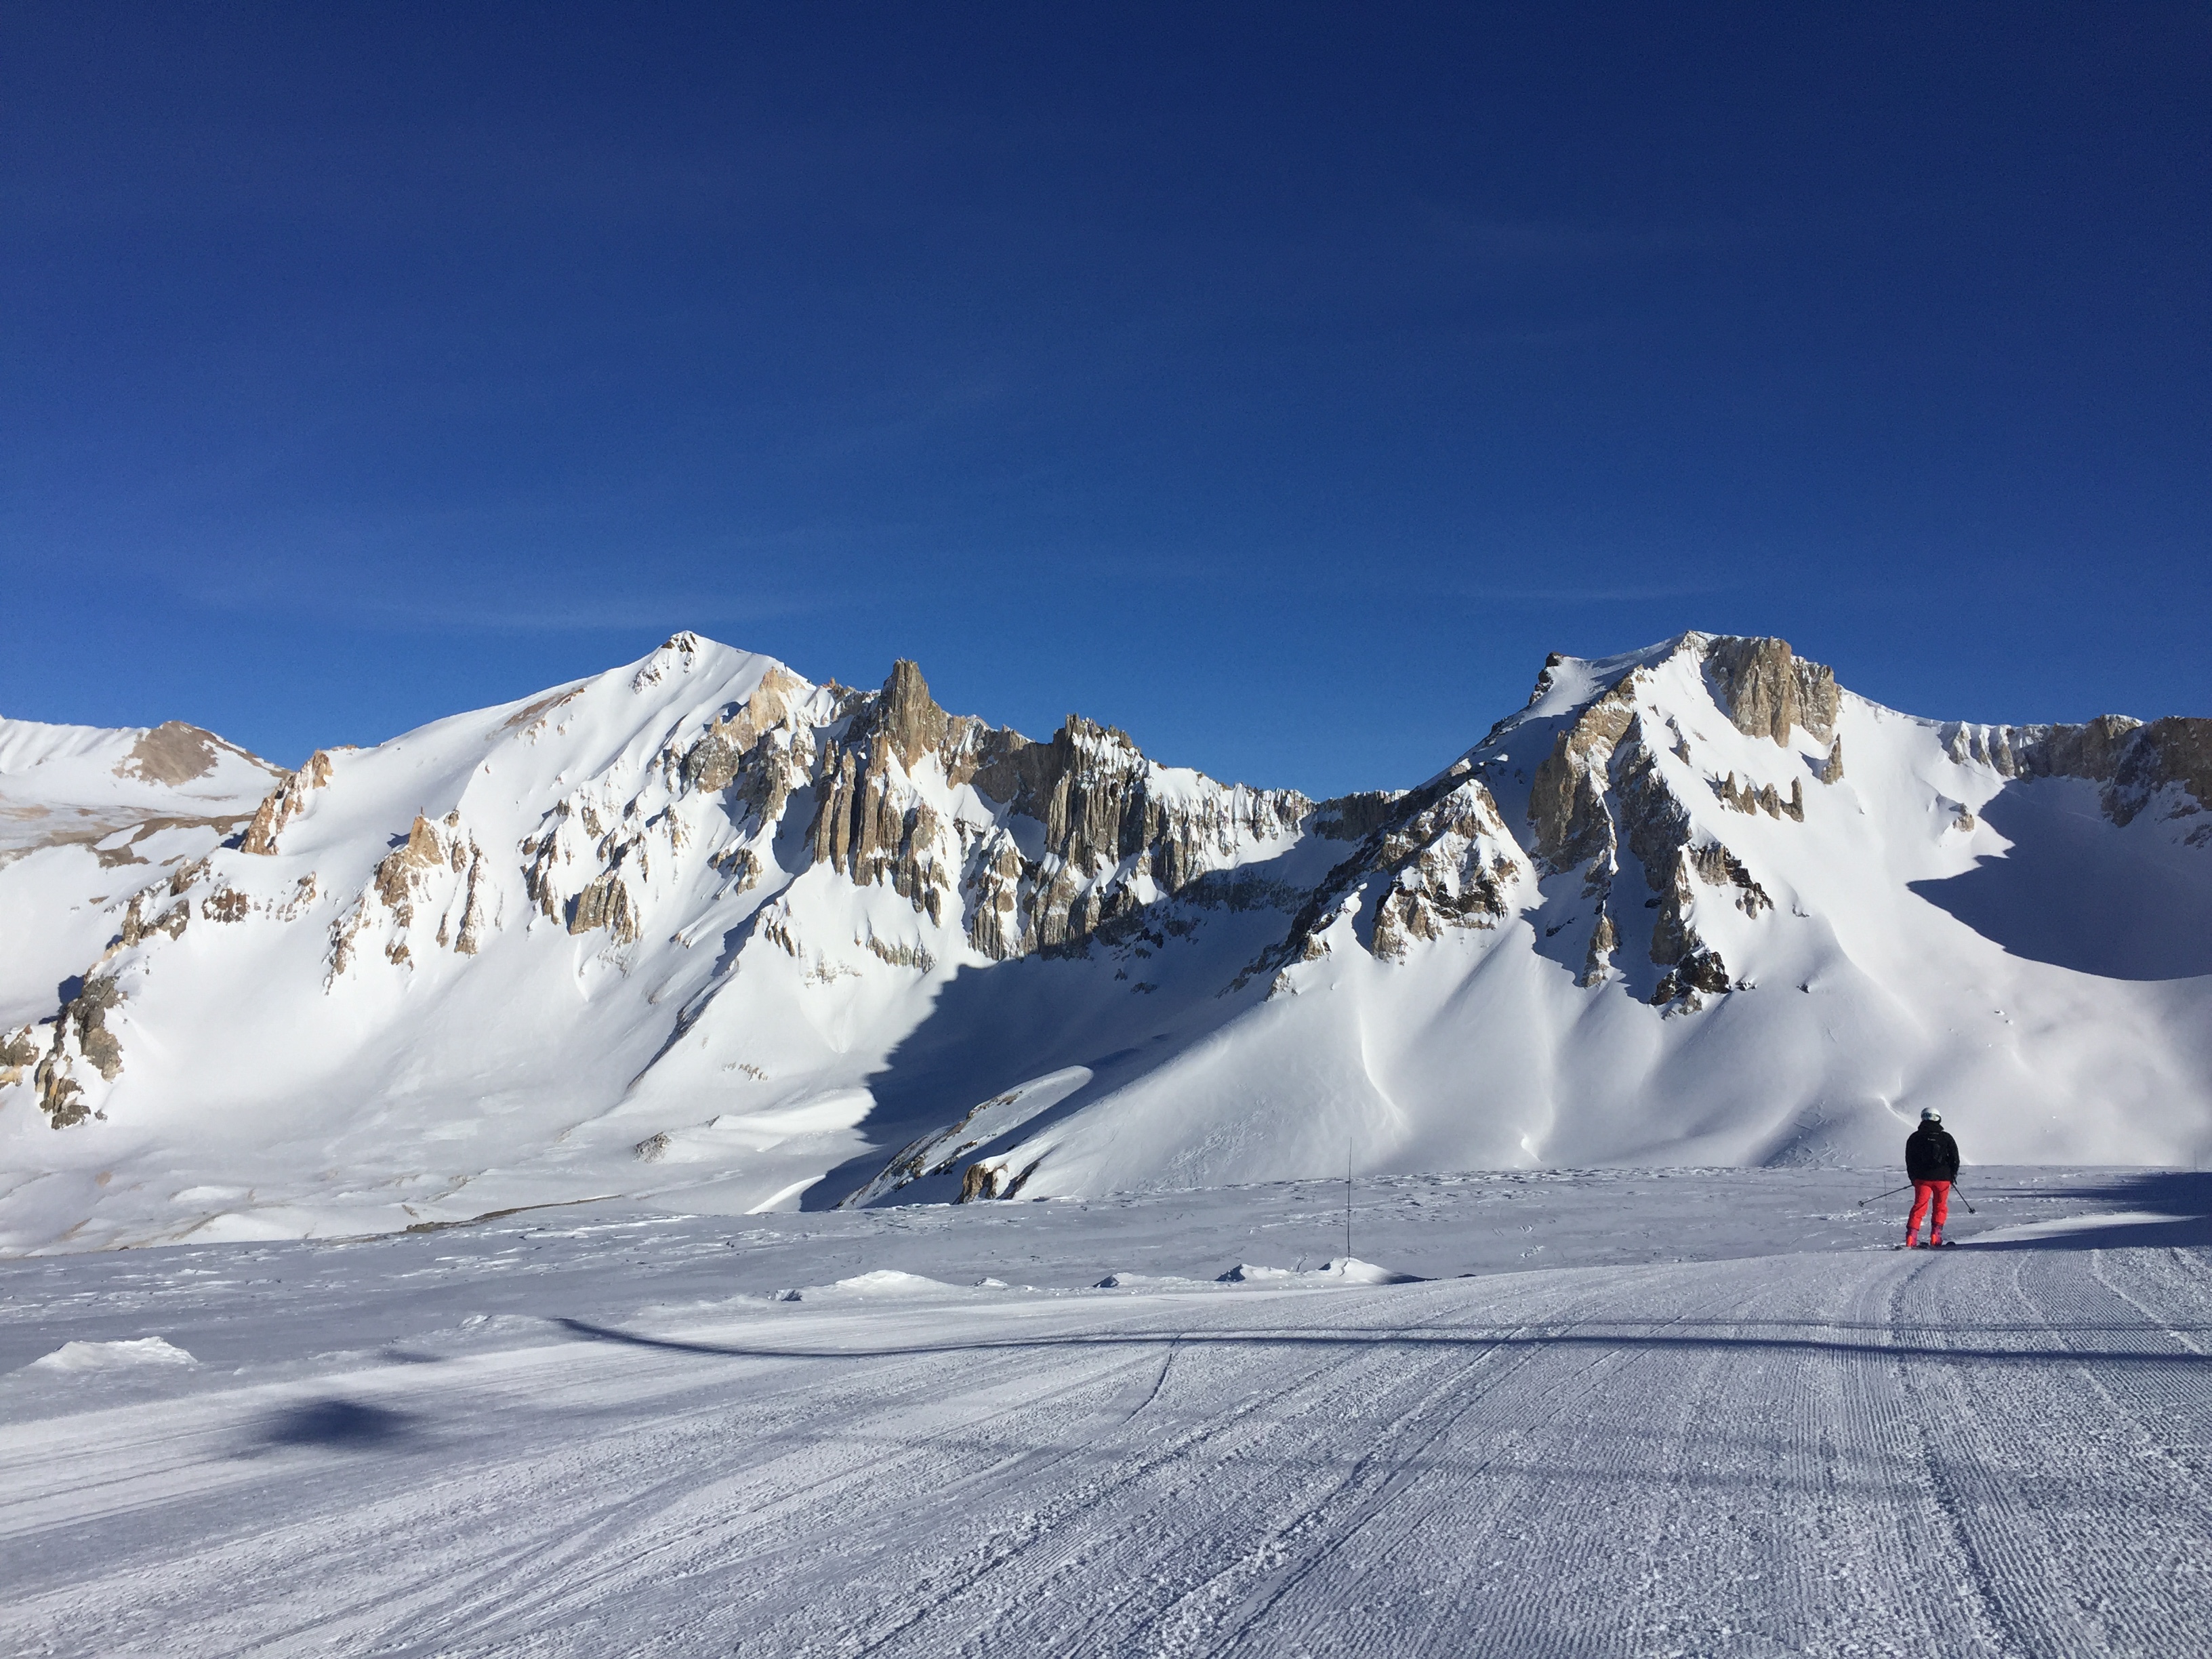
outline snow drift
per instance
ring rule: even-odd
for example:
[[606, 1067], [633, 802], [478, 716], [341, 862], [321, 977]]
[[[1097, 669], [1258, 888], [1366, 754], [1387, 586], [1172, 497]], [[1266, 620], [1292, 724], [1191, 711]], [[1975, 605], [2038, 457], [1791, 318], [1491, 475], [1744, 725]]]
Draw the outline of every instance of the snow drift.
[[1073, 716], [1046, 742], [944, 711], [909, 662], [873, 692], [808, 682], [776, 661], [682, 634], [635, 665], [282, 773], [192, 727], [114, 732], [0, 723], [0, 1245], [14, 1249], [370, 1232], [620, 1193], [715, 1210], [1094, 1193], [1362, 1170], [1585, 1164], [1885, 1161], [1923, 1104], [1941, 1105], [1974, 1158], [2015, 1162], [2193, 1162], [2212, 1135], [2212, 720], [1988, 727], [1913, 719], [1856, 697], [1780, 641], [1692, 635], [1613, 659], [1552, 659], [1527, 706], [1419, 787], [1320, 802], [1159, 765], [1119, 732]]

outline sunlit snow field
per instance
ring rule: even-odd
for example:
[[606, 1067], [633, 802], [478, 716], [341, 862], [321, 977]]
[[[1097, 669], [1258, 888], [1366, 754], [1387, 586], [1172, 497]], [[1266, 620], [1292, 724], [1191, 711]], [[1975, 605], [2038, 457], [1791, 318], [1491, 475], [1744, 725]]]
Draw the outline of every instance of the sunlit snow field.
[[2212, 1176], [2132, 1171], [1975, 1170], [1947, 1254], [1899, 1253], [1902, 1198], [1858, 1206], [1887, 1172], [1806, 1170], [1405, 1177], [1358, 1184], [1347, 1273], [1342, 1183], [1301, 1182], [1132, 1198], [729, 1218], [581, 1205], [361, 1242], [194, 1245], [0, 1262], [0, 1650], [28, 1654], [2182, 1654], [2212, 1650]]

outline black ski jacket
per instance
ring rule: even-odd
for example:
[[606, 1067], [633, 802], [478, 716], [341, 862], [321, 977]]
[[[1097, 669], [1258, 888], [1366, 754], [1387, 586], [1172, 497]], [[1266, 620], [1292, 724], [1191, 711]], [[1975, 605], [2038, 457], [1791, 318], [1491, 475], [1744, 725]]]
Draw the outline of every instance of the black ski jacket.
[[1954, 1180], [1960, 1166], [1960, 1156], [1956, 1143], [1948, 1133], [1938, 1126], [1923, 1126], [1907, 1139], [1905, 1152], [1906, 1173], [1913, 1182], [1932, 1181], [1948, 1182]]

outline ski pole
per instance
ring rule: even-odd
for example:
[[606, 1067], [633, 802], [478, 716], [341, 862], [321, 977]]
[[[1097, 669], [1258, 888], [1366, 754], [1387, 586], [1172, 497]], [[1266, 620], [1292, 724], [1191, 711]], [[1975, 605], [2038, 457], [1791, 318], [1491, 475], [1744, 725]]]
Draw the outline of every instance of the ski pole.
[[1959, 1200], [1970, 1214], [1978, 1213], [1974, 1206], [1966, 1198], [1955, 1180], [1951, 1184], [1951, 1194]]
[[1905, 1185], [1857, 1201], [1860, 1207], [1889, 1196], [1909, 1190], [1913, 1183], [1909, 1182]]

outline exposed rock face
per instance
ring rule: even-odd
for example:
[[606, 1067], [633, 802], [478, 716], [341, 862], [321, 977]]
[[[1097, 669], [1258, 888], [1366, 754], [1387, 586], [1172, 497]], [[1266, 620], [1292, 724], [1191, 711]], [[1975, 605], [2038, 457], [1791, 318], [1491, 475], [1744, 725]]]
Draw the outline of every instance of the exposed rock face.
[[607, 871], [594, 878], [575, 898], [567, 926], [570, 934], [580, 934], [603, 927], [608, 928], [616, 944], [634, 943], [640, 936], [638, 919], [628, 890], [618, 871]]
[[1754, 917], [1772, 908], [1772, 900], [1734, 853], [1718, 843], [1709, 843], [1691, 848], [1688, 860], [1692, 872], [1708, 885], [1738, 889], [1734, 902], [1746, 915]]
[[[2007, 770], [2002, 758], [2008, 746], [2015, 757], [2014, 769], [2027, 775], [2069, 776], [2100, 781], [2113, 781], [2130, 751], [2136, 748], [2142, 723], [2128, 717], [2107, 714], [2078, 726], [2056, 726], [2040, 729], [1999, 728], [1987, 735], [1980, 729], [1960, 727], [1952, 738], [1954, 757], [1958, 757], [1962, 743], [1967, 756], [1987, 759], [2000, 770]], [[1975, 754], [1978, 738], [1984, 753]]]
[[1312, 833], [1334, 841], [1358, 842], [1384, 825], [1404, 792], [1391, 790], [1356, 793], [1325, 800], [1316, 808], [1307, 827]]
[[[1688, 1005], [1733, 984], [1725, 963], [1694, 923], [1698, 903], [1720, 896], [1747, 918], [1771, 911], [1773, 901], [1742, 858], [1701, 830], [1680, 790], [1699, 765], [1683, 731], [1648, 708], [1662, 665], [1647, 661], [1606, 687], [1563, 720], [1528, 785], [1526, 854], [1506, 827], [1481, 777], [1492, 744], [1515, 724], [1504, 720], [1458, 769], [1390, 804], [1379, 827], [1326, 880], [1295, 918], [1287, 940], [1247, 967], [1238, 983], [1327, 953], [1326, 933], [1343, 915], [1371, 904], [1371, 950], [1391, 962], [1455, 927], [1493, 927], [1530, 897], [1534, 878], [1581, 874], [1583, 896], [1597, 901], [1579, 981], [1591, 987], [1607, 979], [1622, 941], [1617, 904], [1651, 912], [1650, 961], [1662, 970], [1653, 1000]], [[1788, 747], [1796, 729], [1832, 744], [1830, 764], [1840, 775], [1840, 744], [1833, 738], [1840, 697], [1829, 669], [1796, 659], [1784, 641], [1686, 635], [1674, 653], [1692, 652], [1717, 702], [1743, 731]], [[1803, 781], [1755, 783], [1730, 773], [1701, 781], [1732, 810], [1802, 823]], [[1650, 900], [1618, 898], [1615, 881], [1632, 861]], [[1564, 658], [1548, 659], [1531, 696], [1531, 708], [1553, 693]]]
[[1492, 927], [1510, 912], [1512, 890], [1529, 872], [1484, 784], [1470, 778], [1438, 800], [1385, 831], [1376, 855], [1376, 869], [1390, 872], [1391, 880], [1376, 904], [1372, 949], [1378, 959], [1401, 961], [1413, 941], [1439, 939], [1449, 927]]
[[1577, 982], [1586, 988], [1602, 981], [1611, 969], [1613, 954], [1619, 947], [1618, 932], [1611, 914], [1601, 906], [1588, 946], [1583, 969]]
[[[435, 829], [419, 813], [414, 820], [406, 842], [380, 862], [373, 878], [375, 894], [398, 913], [410, 910], [415, 878], [422, 872], [445, 866], [447, 855]], [[398, 919], [403, 927], [411, 921], [411, 914], [401, 914]]]
[[[1621, 942], [1613, 888], [1626, 854], [1641, 868], [1653, 921], [1649, 958], [1662, 970], [1652, 999], [1662, 1005], [1729, 989], [1732, 981], [1719, 952], [1702, 937], [1693, 920], [1701, 893], [1718, 887], [1747, 917], [1771, 909], [1771, 899], [1736, 853], [1698, 833], [1680, 787], [1699, 766], [1688, 738], [1671, 720], [1656, 722], [1641, 702], [1657, 684], [1655, 665], [1632, 669], [1564, 724], [1531, 782], [1528, 811], [1537, 868], [1552, 876], [1583, 872], [1584, 892], [1600, 901], [1579, 981], [1587, 987], [1604, 981]], [[1744, 732], [1788, 746], [1796, 729], [1832, 744], [1821, 776], [1832, 783], [1842, 776], [1841, 740], [1833, 734], [1841, 696], [1828, 667], [1797, 659], [1783, 641], [1690, 635], [1675, 650], [1696, 652], [1715, 702]], [[1806, 813], [1802, 779], [1792, 778], [1787, 793], [1773, 783], [1754, 783], [1731, 772], [1703, 779], [1719, 803], [1733, 811], [1802, 823]], [[1531, 703], [1550, 692], [1556, 661], [1547, 664]]]
[[[1618, 766], [1613, 799], [1620, 810], [1626, 846], [1640, 864], [1647, 889], [1657, 896], [1650, 959], [1669, 971], [1662, 977], [1653, 1000], [1663, 1003], [1681, 994], [1681, 989], [1717, 975], [1722, 989], [1727, 986], [1726, 972], [1700, 936], [1690, 916], [1697, 896], [1692, 882], [1692, 830], [1690, 816], [1644, 738], [1640, 715]], [[1593, 872], [1590, 883], [1610, 893], [1613, 872]], [[1711, 966], [1694, 966], [1686, 980], [1680, 971], [1686, 963], [1704, 964], [1710, 960]]]
[[1035, 866], [1026, 863], [1012, 836], [1001, 831], [988, 842], [968, 883], [969, 897], [967, 932], [969, 942], [979, 952], [996, 962], [1012, 959], [1035, 945], [1034, 932], [1024, 927], [1021, 904], [1025, 872], [1033, 879]]
[[[773, 774], [786, 793], [792, 759], [787, 724], [754, 735], [736, 774], [724, 772], [714, 750], [729, 732], [748, 733], [741, 719], [726, 726], [719, 718], [706, 738], [684, 750], [672, 744], [659, 755], [641, 791], [629, 793], [606, 779], [597, 780], [557, 801], [535, 833], [521, 842], [523, 890], [536, 911], [577, 936], [605, 928], [617, 948], [640, 939], [645, 898], [677, 868], [693, 837], [681, 803], [691, 793], [737, 793], [736, 815], [757, 831], [742, 786]], [[485, 872], [471, 873], [471, 891], [480, 919], [474, 937], [497, 922], [485, 894], [495, 893]], [[724, 870], [750, 854], [745, 848], [725, 844], [708, 861]], [[696, 775], [716, 786], [694, 792], [688, 780]], [[766, 701], [757, 693], [748, 708], [757, 713]]]
[[426, 948], [450, 949], [461, 957], [475, 955], [496, 920], [489, 899], [488, 860], [456, 810], [434, 823], [418, 813], [404, 843], [380, 861], [368, 887], [350, 909], [331, 926], [330, 981], [345, 974], [359, 957], [363, 939], [371, 935], [381, 940], [385, 958], [395, 965], [412, 965]]
[[[1313, 805], [1298, 793], [1208, 784], [1194, 794], [1165, 789], [1160, 769], [1146, 761], [1125, 733], [1072, 715], [1048, 744], [1014, 747], [996, 768], [979, 770], [975, 782], [987, 792], [1012, 784], [1009, 805], [1016, 813], [1043, 823], [1043, 857], [1024, 861], [1012, 896], [1023, 925], [1015, 938], [1020, 951], [1075, 948], [1097, 930], [1163, 896], [1179, 895], [1249, 847], [1290, 836]], [[1001, 857], [992, 867], [1002, 878], [1006, 866]]]
[[1701, 948], [1687, 953], [1663, 975], [1650, 1000], [1655, 1006], [1680, 1001], [1695, 1007], [1698, 994], [1720, 994], [1731, 989], [1728, 969], [1717, 952]]
[[191, 917], [192, 904], [185, 891], [198, 873], [197, 866], [187, 866], [166, 883], [143, 890], [131, 897], [121, 926], [120, 942], [125, 948], [136, 945], [151, 934], [162, 933], [173, 939], [182, 936]]
[[2114, 806], [2131, 817], [2144, 807], [2152, 792], [2164, 786], [2175, 786], [2200, 810], [2212, 806], [2212, 719], [2169, 716], [2139, 729], [2115, 769], [2113, 781], [2119, 793]]
[[1778, 639], [1723, 636], [1712, 640], [1706, 647], [1705, 665], [1717, 702], [1747, 735], [1769, 735], [1778, 744], [1786, 744], [1792, 727], [1801, 727], [1824, 742], [1832, 737], [1839, 707], [1839, 692], [1830, 668], [1796, 658], [1787, 642]]
[[0, 1034], [0, 1087], [20, 1082], [26, 1073], [40, 1058], [41, 1051], [35, 1039], [35, 1027], [24, 1026]]
[[[1679, 963], [1709, 954], [1688, 916], [1694, 896], [1686, 855], [1692, 838], [1690, 817], [1659, 761], [1662, 751], [1680, 760], [1678, 745], [1648, 733], [1637, 702], [1649, 683], [1640, 669], [1614, 684], [1560, 732], [1532, 783], [1528, 811], [1538, 864], [1553, 875], [1583, 871], [1585, 890], [1601, 901], [1580, 981], [1587, 986], [1602, 981], [1619, 945], [1619, 932], [1608, 908], [1624, 847], [1641, 867], [1646, 886], [1657, 898], [1650, 957], [1670, 973], [1660, 981], [1665, 1000], [1680, 993]], [[1770, 663], [1773, 653], [1739, 653], [1723, 659]], [[1744, 793], [1744, 811], [1763, 805], [1754, 791]], [[1732, 774], [1722, 795], [1734, 805]]]
[[1747, 781], [1739, 785], [1733, 771], [1713, 787], [1721, 802], [1736, 811], [1747, 813], [1763, 811], [1771, 817], [1787, 817], [1801, 823], [1803, 820], [1804, 808], [1802, 779], [1792, 779], [1790, 794], [1785, 799], [1772, 783], [1754, 787]]
[[1330, 872], [1293, 919], [1285, 939], [1247, 966], [1233, 983], [1237, 988], [1300, 961], [1316, 960], [1328, 952], [1326, 933], [1347, 915], [1372, 909], [1364, 942], [1378, 960], [1402, 962], [1415, 942], [1439, 940], [1450, 928], [1492, 928], [1513, 910], [1534, 872], [1508, 830], [1486, 786], [1464, 761], [1443, 775], [1395, 800], [1384, 821]]
[[245, 893], [236, 889], [225, 886], [219, 889], [201, 901], [200, 914], [208, 920], [228, 924], [242, 921], [250, 913], [251, 901]]
[[[879, 692], [856, 701], [842, 730], [825, 734], [815, 778], [817, 806], [808, 835], [813, 857], [862, 884], [887, 884], [937, 924], [965, 912], [969, 943], [995, 961], [1042, 951], [1077, 950], [1102, 927], [1185, 890], [1254, 842], [1291, 836], [1314, 805], [1292, 791], [1255, 791], [1200, 781], [1199, 789], [1167, 789], [1163, 772], [1124, 733], [1073, 715], [1044, 744], [940, 709], [915, 664], [901, 661]], [[951, 786], [969, 785], [992, 806], [1042, 825], [1042, 855], [1030, 859], [1005, 826], [945, 821], [914, 783], [924, 766], [933, 766]]]
[[915, 664], [901, 660], [878, 697], [853, 717], [844, 735], [826, 746], [817, 787], [817, 806], [809, 836], [814, 863], [828, 863], [859, 884], [887, 884], [934, 922], [941, 922], [958, 884], [958, 859], [936, 811], [913, 786], [912, 775], [927, 754], [952, 774], [976, 722], [953, 722], [933, 702]]
[[215, 767], [221, 750], [246, 754], [211, 732], [180, 721], [168, 721], [147, 732], [114, 769], [116, 775], [141, 781], [177, 786], [201, 778]]
[[301, 771], [288, 775], [263, 802], [248, 827], [240, 848], [249, 854], [269, 855], [276, 852], [277, 837], [284, 825], [305, 809], [311, 792], [328, 786], [334, 769], [331, 753], [318, 749]]
[[969, 1165], [963, 1174], [961, 1189], [955, 1202], [963, 1203], [998, 1198], [998, 1170], [988, 1164], [980, 1162]]
[[94, 1069], [104, 1081], [112, 1081], [121, 1070], [122, 1051], [116, 1036], [106, 1027], [106, 1014], [121, 1002], [120, 988], [113, 975], [88, 976], [79, 992], [60, 1009], [49, 1049], [33, 1073], [39, 1103], [55, 1129], [70, 1127], [94, 1115], [82, 1098], [82, 1085], [71, 1073], [79, 1060]]
[[2045, 727], [2038, 739], [2012, 744], [2022, 772], [2031, 775], [2065, 775], [2103, 782], [2103, 808], [2116, 823], [2124, 825], [2148, 808], [2159, 793], [2171, 787], [2182, 799], [2175, 803], [2172, 816], [2189, 816], [2212, 805], [2212, 720], [2173, 716], [2146, 725], [2123, 717], [2106, 715], [2079, 726]]
[[[1994, 726], [1962, 724], [1949, 728], [1947, 746], [1954, 761], [1987, 764], [2004, 775], [2027, 778], [2070, 777], [2100, 783], [2102, 809], [2115, 823], [2125, 826], [2164, 792], [2172, 792], [2168, 817], [2190, 817], [2212, 806], [2212, 719], [2171, 716], [2147, 725], [2126, 716], [2106, 714], [2080, 725]], [[2197, 845], [2212, 838], [2212, 823], [2190, 836]]]
[[896, 661], [882, 692], [878, 712], [878, 725], [889, 748], [910, 771], [926, 754], [942, 754], [952, 722], [932, 696], [917, 664], [906, 659]]
[[725, 885], [718, 892], [717, 897], [741, 895], [757, 885], [765, 868], [759, 853], [749, 848], [738, 847], [727, 848], [714, 856], [709, 861], [726, 877]]
[[632, 691], [642, 691], [664, 681], [672, 674], [686, 672], [696, 662], [707, 644], [696, 634], [686, 629], [677, 633], [643, 660], [631, 680]]
[[[1296, 791], [1256, 791], [1170, 771], [1146, 759], [1125, 734], [1073, 715], [1044, 743], [941, 708], [916, 664], [902, 660], [875, 693], [810, 684], [773, 669], [741, 707], [717, 715], [696, 736], [669, 746], [655, 769], [660, 794], [623, 797], [598, 784], [576, 791], [524, 843], [524, 888], [536, 910], [578, 934], [606, 930], [616, 945], [634, 941], [655, 872], [674, 866], [696, 799], [717, 796], [738, 823], [710, 857], [739, 893], [777, 871], [770, 846], [795, 795], [811, 803], [803, 839], [806, 863], [897, 894], [933, 926], [961, 926], [973, 947], [992, 960], [1082, 949], [1104, 928], [1133, 926], [1146, 907], [1188, 892], [1202, 902], [1235, 902], [1244, 895], [1197, 890], [1258, 843], [1290, 839], [1316, 809]], [[1328, 833], [1378, 818], [1394, 797], [1379, 793], [1328, 803]], [[763, 912], [757, 932], [797, 951], [789, 922]]]
[[1560, 873], [1595, 860], [1611, 860], [1616, 844], [1613, 822], [1604, 799], [1613, 749], [1634, 722], [1636, 686], [1631, 675], [1598, 698], [1559, 735], [1551, 753], [1540, 766], [1532, 784], [1528, 813], [1534, 836], [1534, 855], [1547, 873]]
[[1031, 1160], [1008, 1181], [1009, 1165], [1000, 1162], [973, 1164], [963, 1174], [962, 1191], [955, 1202], [965, 1202], [994, 1199], [1011, 1200], [1018, 1195], [1043, 1160]]
[[[684, 777], [692, 789], [710, 793], [724, 790], [750, 763], [757, 769], [769, 770], [768, 753], [759, 746], [771, 732], [787, 735], [795, 698], [807, 690], [804, 682], [780, 666], [770, 670], [736, 716], [727, 720], [717, 716], [707, 733], [686, 751], [681, 763]], [[781, 794], [767, 815], [770, 819], [781, 813]], [[778, 775], [787, 793], [789, 779]]]

